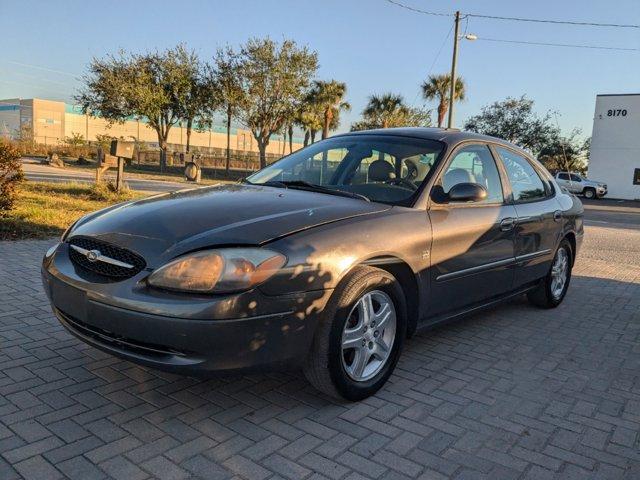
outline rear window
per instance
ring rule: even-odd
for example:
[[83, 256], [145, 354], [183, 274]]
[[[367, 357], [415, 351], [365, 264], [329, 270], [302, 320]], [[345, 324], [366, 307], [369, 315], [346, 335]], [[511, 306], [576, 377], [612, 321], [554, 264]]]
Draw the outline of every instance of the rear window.
[[548, 189], [536, 170], [526, 158], [510, 150], [501, 147], [497, 147], [497, 151], [502, 159], [511, 185], [514, 201], [519, 202], [526, 202], [540, 200], [546, 198], [548, 194]]

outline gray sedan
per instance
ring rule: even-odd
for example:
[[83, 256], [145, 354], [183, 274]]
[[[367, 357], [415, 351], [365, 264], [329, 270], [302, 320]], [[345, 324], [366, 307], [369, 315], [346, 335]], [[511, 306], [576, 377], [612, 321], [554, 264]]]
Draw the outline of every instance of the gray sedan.
[[524, 293], [536, 307], [553, 308], [561, 303], [570, 284], [571, 270], [583, 237], [582, 205], [578, 199], [560, 189], [550, 174], [537, 162], [515, 146], [495, 138], [443, 129], [388, 129], [339, 135], [304, 148], [252, 175], [242, 183], [171, 193], [113, 206], [79, 219], [45, 255], [42, 268], [43, 283], [59, 321], [74, 335], [92, 346], [137, 363], [184, 374], [205, 374], [301, 367], [312, 384], [327, 394], [357, 401], [375, 393], [389, 378], [399, 358], [404, 341], [419, 329], [451, 320]]

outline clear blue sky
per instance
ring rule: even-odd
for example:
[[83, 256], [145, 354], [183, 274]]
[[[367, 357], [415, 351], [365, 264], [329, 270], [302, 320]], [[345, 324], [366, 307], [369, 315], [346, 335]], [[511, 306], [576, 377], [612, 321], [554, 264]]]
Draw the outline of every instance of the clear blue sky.
[[[453, 22], [449, 17], [431, 17], [405, 10], [381, 0], [264, 0], [216, 1], [174, 0], [93, 2], [85, 0], [67, 0], [63, 2], [23, 0], [17, 1], [1, 0], [0, 7], [2, 22], [2, 53], [0, 57], [0, 98], [33, 96], [70, 101], [79, 85], [78, 77], [94, 55], [99, 57], [121, 48], [137, 52], [168, 47], [182, 41], [208, 59], [223, 44], [238, 45], [251, 36], [270, 36], [275, 39], [290, 38], [319, 52], [319, 78], [346, 81], [353, 110], [344, 116], [340, 130], [347, 130], [351, 122], [358, 118], [369, 94], [390, 91], [401, 93], [409, 103], [420, 105], [419, 85], [434, 64], [431, 73], [443, 73], [450, 69], [452, 38], [445, 40]], [[459, 71], [468, 84], [468, 99], [458, 107], [457, 125], [484, 105], [509, 96], [526, 95], [535, 100], [537, 111], [557, 110], [561, 127], [566, 131], [578, 126], [590, 136], [596, 93], [640, 93], [640, 52], [621, 52], [504, 44], [478, 40], [460, 44]], [[401, 0], [402, 2], [426, 10], [510, 16], [565, 19], [612, 23], [640, 23], [640, 2], [636, 0], [549, 0], [527, 1], [499, 0], [471, 1]], [[581, 27], [470, 19], [467, 32], [490, 38], [640, 48], [640, 30]]]

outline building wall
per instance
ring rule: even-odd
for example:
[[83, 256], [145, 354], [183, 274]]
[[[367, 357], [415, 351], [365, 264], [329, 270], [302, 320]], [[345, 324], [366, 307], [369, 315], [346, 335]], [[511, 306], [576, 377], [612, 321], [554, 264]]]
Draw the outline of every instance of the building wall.
[[[156, 132], [144, 122], [135, 120], [126, 121], [122, 124], [115, 123], [110, 126], [106, 120], [82, 114], [77, 107], [60, 102], [38, 99], [21, 100], [17, 99], [0, 100], [0, 136], [4, 133], [15, 138], [19, 135], [21, 114], [24, 125], [32, 125], [32, 133], [36, 142], [47, 144], [63, 143], [65, 138], [79, 133], [86, 140], [95, 141], [98, 135], [105, 135], [132, 140], [144, 141], [151, 146], [158, 146], [158, 140]], [[194, 147], [226, 148], [226, 130], [217, 124], [212, 129], [200, 132], [193, 130], [191, 135], [190, 144]], [[257, 145], [250, 131], [232, 127], [231, 148], [235, 150], [257, 152]], [[186, 128], [176, 125], [170, 130], [168, 143], [175, 145], [186, 145]], [[267, 148], [267, 153], [281, 154], [290, 147], [281, 138], [274, 137]], [[302, 147], [302, 143], [294, 141], [293, 149], [296, 150]]]
[[20, 99], [14, 99], [0, 100], [0, 137], [13, 138], [20, 130]]
[[65, 107], [63, 102], [52, 101], [39, 99], [33, 99], [23, 104], [25, 108], [23, 108], [25, 117], [28, 117], [29, 105], [31, 108], [31, 118], [33, 129], [33, 135], [35, 140], [40, 143], [50, 144], [54, 144], [64, 139], [65, 127]]
[[624, 199], [640, 199], [640, 185], [633, 185], [635, 169], [640, 169], [640, 94], [631, 94], [627, 95], [597, 95], [596, 102], [588, 171], [588, 178], [604, 182], [608, 185], [609, 197]]

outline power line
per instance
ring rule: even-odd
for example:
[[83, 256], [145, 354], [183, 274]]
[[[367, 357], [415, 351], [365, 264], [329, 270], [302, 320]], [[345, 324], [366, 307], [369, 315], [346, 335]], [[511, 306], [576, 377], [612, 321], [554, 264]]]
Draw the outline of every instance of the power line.
[[585, 22], [564, 20], [542, 19], [496, 16], [477, 14], [466, 14], [467, 16], [477, 18], [500, 20], [525, 22], [542, 23], [567, 25], [580, 26], [606, 27], [617, 28], [632, 28], [639, 29], [640, 25], [634, 24], [619, 24], [607, 23]]
[[[450, 37], [454, 27], [454, 25], [452, 24], [438, 51], [427, 72], [426, 77], [428, 78], [432, 71], [444, 47], [448, 41], [449, 37]], [[415, 96], [412, 102], [412, 105], [415, 105], [417, 99], [421, 91], [418, 91]]]
[[451, 17], [454, 15], [449, 13], [436, 12], [432, 12], [419, 9], [399, 2], [395, 0], [386, 0], [387, 2], [405, 9], [418, 13], [434, 16], [442, 16]]
[[640, 48], [611, 47], [593, 45], [571, 44], [552, 43], [540, 42], [526, 41], [502, 39], [479, 37], [476, 39], [490, 42], [494, 42], [516, 44], [520, 44], [541, 46], [564, 47], [571, 48], [594, 49], [604, 50], [623, 51], [640, 51]]
[[[563, 25], [582, 26], [620, 28], [627, 28], [640, 29], [640, 25], [636, 24], [626, 24], [604, 23], [564, 20], [527, 18], [519, 17], [495, 16], [469, 13], [461, 15], [461, 18], [471, 17], [475, 18], [523, 22], [542, 23]], [[410, 11], [422, 14], [434, 16], [444, 16], [451, 17], [454, 15], [449, 13], [427, 11], [407, 5], [396, 0], [386, 0], [387, 2]]]
[[80, 75], [58, 70], [31, 64], [13, 61], [8, 61], [8, 63], [29, 68], [36, 69], [68, 76], [76, 78], [80, 78]]

